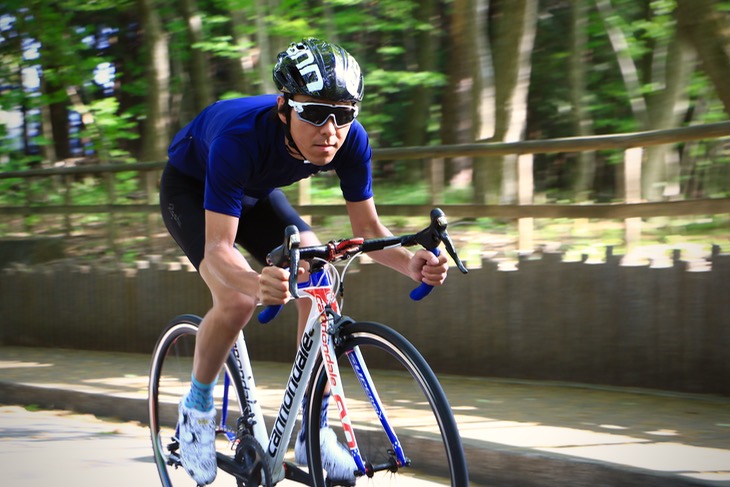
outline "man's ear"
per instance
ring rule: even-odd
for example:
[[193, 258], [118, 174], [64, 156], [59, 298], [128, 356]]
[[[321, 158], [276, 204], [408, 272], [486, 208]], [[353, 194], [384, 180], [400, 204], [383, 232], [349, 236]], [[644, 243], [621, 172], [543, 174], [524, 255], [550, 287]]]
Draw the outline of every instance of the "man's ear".
[[284, 96], [278, 96], [277, 99], [277, 112], [280, 119], [286, 126], [287, 123], [287, 118], [286, 120], [285, 110], [289, 107], [285, 107], [286, 101]]

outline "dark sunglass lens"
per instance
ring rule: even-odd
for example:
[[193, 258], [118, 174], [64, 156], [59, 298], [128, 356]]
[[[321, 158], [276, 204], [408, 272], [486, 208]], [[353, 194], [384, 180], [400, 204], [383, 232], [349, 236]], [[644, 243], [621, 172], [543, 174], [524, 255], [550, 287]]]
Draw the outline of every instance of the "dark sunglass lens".
[[312, 123], [316, 125], [320, 125], [324, 123], [329, 115], [329, 111], [324, 107], [313, 105], [304, 106], [303, 110], [300, 115], [303, 119]]
[[330, 116], [334, 115], [336, 125], [341, 126], [352, 123], [355, 117], [355, 110], [347, 107], [336, 107], [316, 105], [304, 105], [299, 113], [300, 118], [313, 124], [319, 126], [324, 124]]
[[354, 113], [355, 113], [353, 109], [345, 108], [338, 108], [333, 110], [334, 116], [335, 114], [336, 124], [340, 126], [348, 124], [354, 121]]

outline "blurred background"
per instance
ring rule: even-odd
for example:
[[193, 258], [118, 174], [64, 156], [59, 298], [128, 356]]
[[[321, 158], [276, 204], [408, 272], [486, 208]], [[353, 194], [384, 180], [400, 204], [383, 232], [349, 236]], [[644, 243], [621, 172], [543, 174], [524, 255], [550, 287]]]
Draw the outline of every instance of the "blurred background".
[[[449, 217], [449, 230], [472, 273], [452, 276], [435, 298], [416, 306], [405, 298], [409, 284], [363, 266], [348, 285], [360, 297], [349, 312], [407, 328], [414, 319], [420, 324], [413, 341], [441, 371], [728, 393], [730, 326], [727, 292], [730, 233], [730, 2], [715, 0], [380, 0], [255, 0], [61, 0], [5, 0], [0, 7], [0, 231], [0, 308], [7, 312], [0, 343], [148, 352], [164, 322], [180, 312], [205, 313], [210, 298], [159, 220], [157, 181], [173, 133], [216, 99], [275, 92], [271, 72], [277, 53], [303, 37], [316, 36], [341, 44], [360, 61], [367, 83], [360, 119], [371, 136], [377, 207], [394, 233], [421, 229], [432, 206], [441, 206]], [[302, 214], [311, 219], [322, 240], [346, 237], [349, 230], [336, 177], [324, 174], [285, 190]], [[290, 333], [285, 327], [258, 332], [257, 352], [270, 359]]]
[[[727, 243], [730, 172], [727, 123], [730, 106], [729, 2], [713, 0], [390, 0], [378, 1], [198, 0], [78, 1], [9, 0], [0, 5], [0, 200], [2, 236], [65, 235], [65, 252], [132, 261], [147, 252], [175, 252], [155, 217], [156, 179], [172, 135], [215, 99], [276, 92], [270, 73], [277, 54], [292, 42], [311, 35], [341, 44], [359, 60], [367, 81], [360, 119], [368, 131], [375, 153], [376, 200], [394, 228], [418, 226], [426, 212], [402, 207], [412, 205], [478, 205], [449, 214], [462, 218], [463, 230], [473, 235], [462, 243], [477, 260], [486, 252], [532, 251], [537, 248], [603, 255], [606, 244], [629, 250], [633, 241], [660, 246], [660, 255], [668, 256], [666, 245], [698, 244], [692, 252], [707, 255], [712, 243]], [[703, 206], [661, 207], [631, 215], [634, 226], [627, 236], [625, 214], [584, 214], [498, 209], [499, 205], [560, 205], [686, 201], [703, 200]], [[339, 188], [333, 178], [322, 177], [288, 193], [324, 229], [341, 229], [340, 210], [325, 211], [315, 206], [340, 204]], [[476, 143], [488, 147], [508, 143], [507, 150], [477, 153], [379, 152], [388, 149]], [[652, 134], [635, 143], [606, 145], [601, 137], [638, 132]], [[571, 144], [528, 149], [522, 142], [572, 138]], [[638, 163], [627, 169], [627, 148], [639, 148]], [[688, 135], [681, 128], [700, 128]]]

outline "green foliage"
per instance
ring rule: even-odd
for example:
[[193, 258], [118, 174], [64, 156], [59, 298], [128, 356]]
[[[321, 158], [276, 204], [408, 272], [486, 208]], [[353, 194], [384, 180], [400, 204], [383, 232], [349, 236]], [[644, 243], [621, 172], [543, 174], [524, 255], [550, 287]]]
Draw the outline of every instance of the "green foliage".
[[136, 124], [129, 113], [118, 114], [119, 103], [116, 98], [109, 97], [93, 101], [87, 108], [94, 121], [86, 126], [88, 127], [80, 132], [80, 137], [87, 137], [92, 141], [91, 146], [102, 160], [118, 159], [133, 162], [134, 158], [127, 151], [120, 148], [119, 141], [136, 139], [140, 136], [136, 131]]
[[[424, 21], [419, 16], [426, 4], [412, 0], [323, 0], [318, 2], [243, 0], [199, 0], [194, 7], [199, 16], [204, 40], [194, 44], [189, 41], [187, 22], [178, 2], [160, 0], [151, 4], [161, 18], [169, 49], [171, 126], [178, 127], [195, 115], [192, 108], [191, 49], [203, 49], [209, 63], [208, 74], [217, 99], [261, 92], [260, 63], [267, 69], [273, 66], [275, 53], [295, 39], [312, 36], [336, 39], [358, 59], [366, 76], [366, 90], [360, 118], [376, 147], [402, 146], [407, 130], [412, 130], [407, 117], [419, 88], [427, 88], [431, 94], [427, 134], [431, 144], [439, 143], [441, 103], [449, 100], [446, 62], [454, 56], [448, 40], [452, 7], [450, 0], [435, 0], [432, 20]], [[59, 0], [6, 0], [0, 8], [0, 108], [23, 116], [26, 133], [22, 134], [4, 117], [0, 118], [0, 160], [6, 169], [32, 167], [42, 161], [38, 148], [52, 143], [51, 133], [41, 131], [41, 107], [80, 113], [86, 121], [77, 134], [94, 156], [103, 160], [135, 160], [142, 122], [150, 111], [144, 102], [149, 89], [146, 73], [142, 10], [136, 0]], [[575, 136], [567, 64], [570, 54], [570, 2], [548, 0], [541, 2], [531, 72], [527, 120], [529, 138], [547, 138]], [[631, 109], [625, 85], [602, 16], [590, 1], [585, 54], [587, 92], [583, 102], [597, 134], [631, 132], [640, 128]], [[661, 92], [663, 85], [653, 74], [669, 41], [676, 35], [675, 0], [610, 0], [617, 15], [608, 20], [626, 35], [629, 51], [639, 71], [642, 94], [648, 97]], [[691, 78], [687, 119], [697, 123], [728, 120], [709, 80], [697, 70]], [[416, 33], [433, 32], [435, 68], [429, 71], [418, 69]], [[698, 143], [690, 152], [699, 170], [728, 164], [722, 152]], [[103, 62], [115, 66], [110, 86], [99, 86], [94, 74]], [[621, 160], [618, 151], [599, 152], [599, 157], [609, 166]], [[257, 43], [259, 34], [267, 35], [271, 52], [262, 53]], [[12, 192], [17, 182], [0, 181], [0, 190]], [[419, 188], [409, 187], [410, 196], [424, 199]], [[27, 86], [34, 72], [43, 85]], [[406, 170], [396, 167], [387, 175], [399, 177]], [[727, 11], [727, 2], [718, 2], [718, 10]], [[263, 12], [264, 33], [256, 17]], [[499, 12], [493, 11], [489, 22], [495, 23]], [[249, 65], [241, 69], [242, 52]], [[455, 199], [469, 197], [456, 191]], [[29, 140], [34, 147], [23, 146]]]

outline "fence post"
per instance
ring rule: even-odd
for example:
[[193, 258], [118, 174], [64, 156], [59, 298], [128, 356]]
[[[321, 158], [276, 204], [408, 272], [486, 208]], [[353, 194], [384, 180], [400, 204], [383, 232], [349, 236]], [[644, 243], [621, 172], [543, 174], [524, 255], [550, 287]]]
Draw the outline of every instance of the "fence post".
[[[107, 223], [107, 238], [109, 246], [114, 251], [115, 255], [119, 255], [119, 250], [116, 243], [116, 218], [114, 212], [109, 212]], [[116, 173], [105, 172], [103, 177], [107, 191], [107, 203], [110, 205], [114, 205], [116, 201], [116, 194], [115, 179]]]
[[444, 203], [444, 158], [431, 158], [429, 161], [429, 177], [431, 189], [431, 204], [436, 205], [440, 205]]
[[[65, 176], [62, 176], [62, 180], [65, 187], [63, 190], [64, 205], [68, 206], [72, 206], [72, 198], [73, 178], [70, 174]], [[72, 217], [71, 213], [64, 214], [64, 231], [66, 236], [69, 237], [71, 236], [73, 229], [72, 221]]]
[[[518, 204], [523, 205], [529, 205], [533, 203], [534, 195], [533, 154], [523, 154], [518, 156]], [[520, 218], [518, 221], [518, 251], [525, 251], [529, 252], [534, 250], [533, 236], [534, 218]]]
[[[298, 204], [302, 206], [306, 206], [312, 204], [311, 191], [311, 178], [306, 178], [297, 182], [298, 188]], [[307, 223], [311, 224], [312, 220], [310, 215], [301, 216]]]
[[[157, 182], [158, 170], [149, 170], [144, 172], [144, 184], [145, 200], [147, 204], [154, 204], [158, 201], [156, 197], [157, 191]], [[147, 244], [149, 250], [153, 252], [152, 243], [152, 236], [159, 213], [152, 212], [145, 216]]]
[[[626, 203], [637, 203], [641, 201], [641, 169], [643, 154], [643, 148], [639, 147], [624, 150], [624, 197]], [[625, 231], [625, 241], [627, 254], [640, 242], [641, 234], [641, 225], [642, 219], [639, 217], [633, 217], [624, 219]]]

